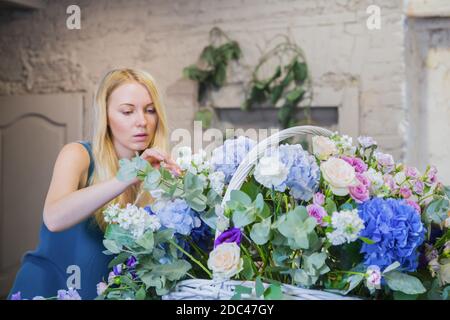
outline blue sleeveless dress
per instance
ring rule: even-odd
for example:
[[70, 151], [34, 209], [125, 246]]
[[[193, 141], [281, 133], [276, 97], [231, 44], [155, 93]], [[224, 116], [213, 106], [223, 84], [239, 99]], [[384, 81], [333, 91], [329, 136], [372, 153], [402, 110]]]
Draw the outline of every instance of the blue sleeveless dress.
[[[50, 232], [43, 222], [40, 232], [40, 241], [36, 251], [27, 252], [22, 259], [22, 263], [8, 298], [20, 290], [22, 299], [31, 299], [36, 296], [55, 297], [60, 289], [67, 289], [67, 281], [70, 276], [69, 285], [76, 282], [71, 281], [79, 275], [80, 288], [76, 288], [82, 299], [93, 299], [97, 296], [96, 291], [96, 284], [108, 277], [109, 270], [107, 266], [112, 257], [101, 253], [106, 250], [103, 244], [103, 233], [96, 223], [95, 218], [91, 216], [78, 224], [61, 232]], [[93, 172], [94, 164], [90, 142], [78, 141], [88, 150], [90, 157], [90, 164], [88, 174], [88, 182]]]

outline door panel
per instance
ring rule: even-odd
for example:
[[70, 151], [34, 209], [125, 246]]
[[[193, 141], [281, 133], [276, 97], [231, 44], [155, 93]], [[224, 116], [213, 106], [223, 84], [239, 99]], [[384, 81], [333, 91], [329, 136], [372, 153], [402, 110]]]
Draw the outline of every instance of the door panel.
[[70, 142], [82, 139], [83, 94], [57, 94], [55, 95], [43, 95], [0, 97], [0, 296], [6, 296], [12, 284], [24, 253], [29, 250], [33, 250], [38, 244], [39, 232], [42, 221], [42, 213], [45, 199], [51, 179], [54, 163], [59, 152], [63, 145]]

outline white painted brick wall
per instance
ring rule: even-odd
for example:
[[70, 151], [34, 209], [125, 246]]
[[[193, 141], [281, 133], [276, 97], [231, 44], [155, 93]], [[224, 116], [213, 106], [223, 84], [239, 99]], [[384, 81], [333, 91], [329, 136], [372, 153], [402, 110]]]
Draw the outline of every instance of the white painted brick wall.
[[[405, 141], [399, 126], [406, 114], [402, 92], [405, 70], [403, 54], [402, 0], [238, 0], [200, 0], [116, 1], [110, 0], [48, 1], [47, 9], [31, 12], [0, 12], [0, 95], [59, 92], [86, 92], [92, 94], [101, 76], [110, 68], [125, 66], [143, 68], [154, 74], [165, 96], [171, 128], [191, 128], [196, 105], [196, 87], [189, 81], [182, 79], [182, 68], [195, 62], [208, 40], [208, 32], [214, 26], [219, 26], [240, 43], [244, 53], [243, 64], [254, 65], [261, 54], [257, 47], [264, 48], [276, 34], [288, 34], [305, 50], [315, 87], [343, 87], [356, 84], [359, 90], [360, 120], [360, 133], [374, 136], [384, 148], [398, 157], [403, 157]], [[66, 6], [77, 3], [81, 8], [82, 30], [66, 30]], [[381, 6], [382, 29], [370, 31], [366, 28], [366, 8], [370, 3]]]

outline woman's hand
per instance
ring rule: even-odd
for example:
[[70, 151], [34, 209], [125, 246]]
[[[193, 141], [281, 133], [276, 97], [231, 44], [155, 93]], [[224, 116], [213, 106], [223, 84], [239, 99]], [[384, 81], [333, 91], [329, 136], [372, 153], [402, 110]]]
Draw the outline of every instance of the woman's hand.
[[177, 176], [181, 174], [181, 170], [174, 160], [173, 160], [163, 152], [159, 150], [156, 148], [149, 148], [145, 150], [144, 151], [140, 157], [143, 159], [148, 161], [154, 168], [159, 169], [161, 164], [175, 175], [177, 175]]

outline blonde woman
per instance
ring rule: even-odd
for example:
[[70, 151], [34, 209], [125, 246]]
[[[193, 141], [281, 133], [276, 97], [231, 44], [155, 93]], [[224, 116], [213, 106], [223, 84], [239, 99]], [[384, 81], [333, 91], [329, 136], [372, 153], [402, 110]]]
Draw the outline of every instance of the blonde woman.
[[144, 206], [151, 201], [145, 193], [138, 197], [142, 185], [137, 178], [128, 182], [119, 181], [115, 176], [118, 170], [118, 160], [122, 158], [132, 159], [136, 153], [156, 167], [162, 163], [174, 173], [179, 173], [179, 168], [165, 153], [167, 138], [167, 126], [164, 108], [153, 78], [145, 71], [126, 69], [112, 70], [104, 77], [98, 88], [95, 101], [95, 124], [92, 144], [86, 141], [80, 141], [67, 144], [61, 150], [55, 163], [52, 179], [45, 202], [39, 245], [35, 251], [26, 253], [10, 294], [10, 298], [30, 299], [36, 296], [53, 297], [59, 289], [67, 289], [67, 282], [78, 284], [77, 290], [83, 300], [96, 298], [96, 284], [108, 275], [108, 264], [111, 258], [101, 253], [105, 249], [102, 243], [105, 224], [102, 214], [103, 208], [111, 203], [118, 203], [123, 206], [136, 201], [138, 205]]

